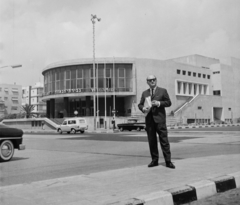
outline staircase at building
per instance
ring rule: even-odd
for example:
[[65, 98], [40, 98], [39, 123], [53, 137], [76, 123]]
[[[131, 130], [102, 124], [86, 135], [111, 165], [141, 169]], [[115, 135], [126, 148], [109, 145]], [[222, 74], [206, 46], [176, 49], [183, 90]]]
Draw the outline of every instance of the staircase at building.
[[172, 112], [174, 116], [176, 116], [180, 113], [192, 103], [195, 102], [198, 97], [202, 95], [199, 94], [193, 97], [188, 98], [187, 100], [184, 104], [180, 106]]

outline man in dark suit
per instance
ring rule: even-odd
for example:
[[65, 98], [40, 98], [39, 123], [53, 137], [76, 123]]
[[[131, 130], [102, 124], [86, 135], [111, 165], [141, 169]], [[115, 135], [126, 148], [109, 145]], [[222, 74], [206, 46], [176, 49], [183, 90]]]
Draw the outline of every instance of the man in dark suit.
[[[149, 85], [150, 89], [145, 90], [142, 95], [140, 102], [138, 105], [139, 109], [146, 115], [145, 119], [147, 135], [148, 135], [148, 139], [152, 160], [148, 167], [158, 166], [159, 155], [158, 151], [157, 134], [159, 135], [159, 139], [164, 158], [166, 163], [166, 167], [174, 169], [175, 167], [171, 161], [171, 157], [170, 146], [168, 139], [168, 133], [166, 123], [166, 114], [165, 107], [171, 107], [171, 101], [168, 94], [166, 89], [157, 86], [157, 78], [153, 75], [149, 75], [147, 78], [147, 84]], [[151, 103], [150, 101], [151, 106], [150, 108], [146, 106], [145, 102], [146, 98], [151, 98]]]

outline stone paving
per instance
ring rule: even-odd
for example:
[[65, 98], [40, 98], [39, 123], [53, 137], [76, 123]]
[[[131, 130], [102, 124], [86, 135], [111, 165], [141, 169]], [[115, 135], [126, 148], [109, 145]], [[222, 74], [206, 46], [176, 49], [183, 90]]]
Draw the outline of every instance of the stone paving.
[[208, 157], [183, 159], [175, 162], [176, 168], [175, 170], [169, 169], [162, 165], [153, 168], [149, 168], [146, 166], [137, 166], [133, 168], [127, 168], [102, 172], [85, 175], [75, 176], [48, 180], [16, 185], [1, 187], [0, 190], [0, 198], [1, 204], [16, 204], [20, 205], [45, 204], [76, 204], [92, 205], [96, 204], [100, 205], [107, 204], [124, 204], [127, 200], [160, 191], [166, 190], [203, 180], [217, 177], [228, 174], [234, 173], [240, 171], [240, 154], [236, 154], [234, 155], [224, 155]]

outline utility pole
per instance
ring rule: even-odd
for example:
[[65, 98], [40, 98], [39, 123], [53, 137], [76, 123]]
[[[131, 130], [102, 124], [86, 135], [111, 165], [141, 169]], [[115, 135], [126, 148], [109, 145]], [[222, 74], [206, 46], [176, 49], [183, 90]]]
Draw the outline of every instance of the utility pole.
[[96, 17], [98, 16], [91, 14], [91, 19], [93, 26], [93, 84], [94, 90], [93, 88], [94, 92], [93, 99], [93, 104], [94, 120], [94, 130], [96, 130], [96, 78], [95, 63], [95, 24], [96, 20], [99, 21], [102, 19], [98, 18]]

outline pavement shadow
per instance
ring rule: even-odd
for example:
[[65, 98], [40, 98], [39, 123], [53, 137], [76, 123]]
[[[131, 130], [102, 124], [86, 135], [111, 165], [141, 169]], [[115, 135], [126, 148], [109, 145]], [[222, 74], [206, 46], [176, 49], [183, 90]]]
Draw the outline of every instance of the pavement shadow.
[[[94, 136], [82, 137], [75, 137], [61, 138], [57, 138], [60, 140], [84, 140], [105, 141], [113, 141], [130, 142], [128, 141], [137, 142], [148, 142], [148, 141], [147, 137], [128, 136], [123, 136], [103, 135], [92, 135]], [[178, 143], [184, 140], [191, 139], [196, 139], [196, 137], [170, 137], [168, 138], [170, 143]]]

